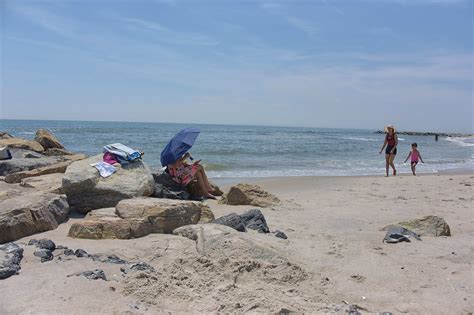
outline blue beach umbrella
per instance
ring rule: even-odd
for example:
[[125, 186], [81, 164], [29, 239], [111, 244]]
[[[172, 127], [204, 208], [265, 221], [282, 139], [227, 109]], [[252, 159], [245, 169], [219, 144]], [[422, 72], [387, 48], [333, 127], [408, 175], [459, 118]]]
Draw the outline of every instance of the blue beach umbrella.
[[200, 130], [196, 128], [187, 128], [182, 130], [172, 138], [166, 146], [161, 153], [161, 162], [162, 166], [166, 166], [174, 163], [182, 157], [193, 145], [196, 139], [200, 132]]

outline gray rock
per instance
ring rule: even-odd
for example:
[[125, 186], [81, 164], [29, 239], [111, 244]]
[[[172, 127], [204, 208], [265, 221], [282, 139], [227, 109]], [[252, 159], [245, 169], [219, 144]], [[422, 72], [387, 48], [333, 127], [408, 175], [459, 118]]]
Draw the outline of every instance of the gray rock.
[[266, 222], [265, 218], [262, 213], [261, 210], [257, 209], [251, 209], [240, 215], [240, 216], [246, 227], [246, 228], [256, 230], [261, 233], [269, 233], [270, 231]]
[[52, 240], [46, 239], [41, 239], [35, 244], [38, 248], [42, 249], [46, 249], [52, 251], [53, 251], [56, 249], [56, 245], [55, 244]]
[[410, 238], [408, 237], [413, 237], [418, 240], [421, 241], [421, 240], [418, 234], [414, 233], [414, 232], [397, 225], [393, 225], [388, 228], [385, 236], [383, 240], [383, 242], [390, 243], [411, 242]]
[[70, 249], [66, 249], [65, 251], [64, 249], [64, 255], [68, 256], [72, 256], [76, 254], [75, 253], [74, 250]]
[[18, 172], [31, 170], [46, 166], [60, 162], [62, 160], [58, 157], [48, 157], [30, 150], [20, 149], [9, 149], [12, 155], [12, 159], [8, 160], [0, 160], [0, 176], [5, 176], [9, 174]]
[[238, 214], [232, 213], [212, 221], [212, 223], [223, 225], [231, 227], [240, 232], [246, 232], [247, 229], [252, 229], [262, 233], [269, 233], [269, 229], [267, 224], [265, 218], [259, 209], [252, 209], [239, 216]]
[[288, 239], [287, 235], [283, 232], [279, 230], [276, 230], [275, 232], [275, 236], [279, 238], [286, 239]]
[[140, 271], [155, 271], [155, 269], [151, 266], [148, 264], [144, 262], [139, 262], [131, 265], [130, 268], [131, 270]]
[[62, 187], [68, 199], [70, 206], [75, 210], [82, 213], [86, 213], [94, 209], [115, 207], [120, 200], [143, 196], [148, 196], [152, 195], [154, 188], [154, 181], [148, 166], [141, 161], [137, 161], [124, 166], [117, 166], [117, 172], [107, 178], [102, 178], [94, 167], [89, 165], [98, 162], [102, 160], [102, 155], [98, 155], [90, 158], [72, 163], [67, 169], [62, 180]]
[[25, 192], [8, 199], [0, 201], [0, 243], [3, 243], [16, 240], [23, 237], [37, 233], [55, 229], [61, 223], [68, 217], [69, 211], [69, 207], [65, 197], [66, 196], [42, 192], [35, 191], [30, 193]]
[[23, 249], [14, 243], [8, 243], [0, 247], [0, 280], [8, 278], [13, 275], [18, 274], [19, 270], [21, 269], [20, 264], [23, 257]]
[[75, 254], [76, 257], [89, 257], [88, 253], [85, 250], [81, 249], [77, 249], [74, 254]]
[[96, 269], [93, 271], [88, 270], [78, 274], [76, 274], [77, 276], [82, 275], [88, 279], [92, 280], [96, 280], [101, 279], [107, 281], [107, 279], [103, 270], [100, 269]]
[[30, 239], [28, 243], [29, 246], [36, 245], [38, 242], [38, 240], [36, 239]]
[[51, 261], [54, 257], [52, 252], [50, 250], [46, 249], [40, 249], [34, 252], [34, 256], [40, 257], [42, 263], [47, 261]]
[[153, 176], [155, 185], [154, 192], [152, 196], [157, 198], [161, 198], [176, 199], [186, 200], [190, 198], [190, 196], [185, 187], [175, 182], [166, 172], [161, 172], [163, 173], [153, 174]]
[[246, 232], [246, 228], [244, 223], [241, 217], [235, 213], [230, 213], [230, 214], [223, 216], [212, 221], [212, 223], [227, 226], [232, 228], [240, 232]]
[[92, 255], [88, 256], [93, 259], [91, 260], [97, 261], [104, 262], [102, 263], [121, 264], [128, 264], [128, 261], [124, 260], [113, 254], [111, 255], [106, 255], [105, 257], [100, 255]]

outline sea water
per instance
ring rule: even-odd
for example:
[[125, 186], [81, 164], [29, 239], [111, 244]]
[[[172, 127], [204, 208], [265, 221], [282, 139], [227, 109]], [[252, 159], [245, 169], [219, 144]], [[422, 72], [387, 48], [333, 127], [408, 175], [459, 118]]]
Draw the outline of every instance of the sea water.
[[[210, 177], [214, 178], [241, 177], [307, 176], [331, 176], [384, 174], [385, 167], [384, 154], [379, 154], [385, 135], [375, 134], [373, 130], [361, 130], [285, 127], [181, 124], [121, 122], [55, 121], [0, 120], [0, 131], [6, 131], [17, 137], [33, 139], [36, 130], [42, 127], [52, 131], [68, 150], [92, 155], [101, 154], [103, 145], [119, 142], [131, 147], [145, 152], [143, 159], [153, 169], [160, 169], [160, 153], [170, 138], [183, 128], [196, 126], [201, 132], [191, 152], [195, 159], [201, 159]], [[417, 142], [419, 150], [425, 162], [417, 167], [418, 173], [430, 173], [455, 169], [467, 169], [474, 170], [474, 138], [452, 138], [440, 137], [437, 143], [433, 137], [425, 136], [410, 136], [400, 135], [399, 139], [398, 152], [395, 162], [400, 172], [410, 172], [409, 163], [402, 164], [410, 150], [412, 142]]]

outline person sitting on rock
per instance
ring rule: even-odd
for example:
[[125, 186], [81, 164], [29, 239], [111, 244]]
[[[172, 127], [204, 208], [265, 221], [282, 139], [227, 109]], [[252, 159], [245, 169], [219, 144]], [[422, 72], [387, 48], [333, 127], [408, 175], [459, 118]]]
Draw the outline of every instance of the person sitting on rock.
[[198, 160], [191, 164], [189, 164], [185, 161], [192, 156], [188, 153], [187, 153], [174, 163], [167, 166], [168, 173], [174, 181], [183, 186], [187, 186], [192, 180], [197, 179], [197, 181], [201, 191], [203, 198], [216, 199], [216, 197], [211, 194], [214, 190], [211, 186], [209, 182], [206, 174], [203, 167]]

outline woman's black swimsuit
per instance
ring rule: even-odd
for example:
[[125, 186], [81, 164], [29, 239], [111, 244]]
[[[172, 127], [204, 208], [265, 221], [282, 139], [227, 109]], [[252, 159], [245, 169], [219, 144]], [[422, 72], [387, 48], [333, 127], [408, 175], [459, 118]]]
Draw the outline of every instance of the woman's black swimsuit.
[[387, 154], [391, 154], [396, 155], [397, 153], [397, 148], [395, 148], [393, 153], [391, 153], [391, 150], [395, 147], [392, 145], [387, 145], [385, 152]]

